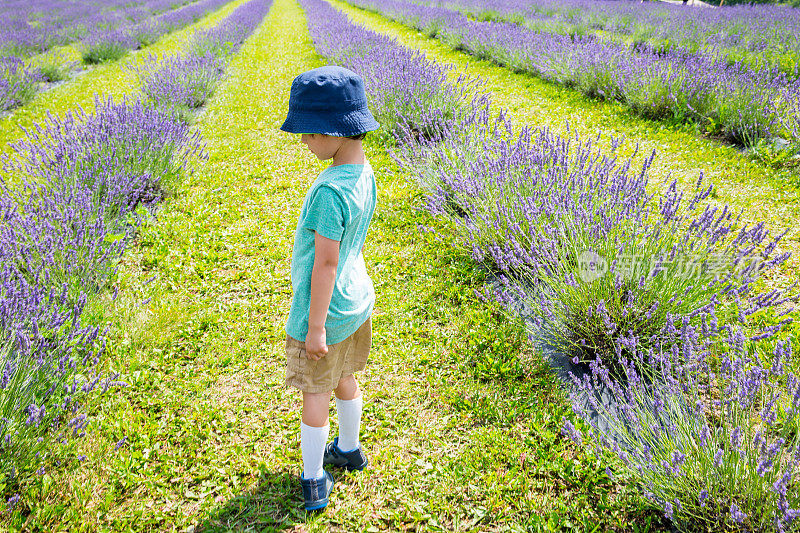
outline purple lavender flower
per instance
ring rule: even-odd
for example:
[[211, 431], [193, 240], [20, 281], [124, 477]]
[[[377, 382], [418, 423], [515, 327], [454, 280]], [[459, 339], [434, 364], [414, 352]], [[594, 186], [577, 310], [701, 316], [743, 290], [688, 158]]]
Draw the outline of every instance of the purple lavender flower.
[[228, 55], [237, 49], [261, 22], [272, 4], [272, 0], [251, 0], [235, 9], [230, 15], [213, 28], [195, 33], [189, 45], [189, 54], [199, 57], [209, 56], [223, 57]]
[[20, 495], [19, 494], [15, 494], [7, 500], [7, 511], [10, 513], [16, 506], [20, 499]]
[[740, 450], [741, 446], [742, 430], [740, 426], [736, 426], [731, 434], [730, 441], [731, 447], [736, 450]]
[[563, 418], [563, 422], [562, 435], [566, 436], [573, 440], [576, 445], [581, 446], [583, 441], [580, 431], [576, 429], [568, 419]]
[[190, 132], [187, 126], [176, 120], [167, 112], [153, 108], [139, 101], [115, 103], [110, 99], [97, 99], [95, 103], [96, 111], [91, 115], [86, 115], [81, 109], [60, 119], [52, 117], [33, 135], [12, 145], [16, 154], [6, 165], [6, 172], [17, 172], [32, 178], [25, 186], [29, 193], [38, 196], [44, 195], [34, 183], [49, 183], [48, 195], [63, 194], [67, 199], [79, 194], [87, 204], [80, 207], [95, 215], [102, 214], [106, 220], [120, 218], [140, 204], [155, 202], [165, 190], [170, 190], [180, 176], [188, 159], [204, 153], [198, 134]]
[[740, 524], [744, 522], [747, 517], [747, 515], [741, 512], [741, 511], [735, 502], [731, 504], [730, 511], [730, 516], [735, 522]]

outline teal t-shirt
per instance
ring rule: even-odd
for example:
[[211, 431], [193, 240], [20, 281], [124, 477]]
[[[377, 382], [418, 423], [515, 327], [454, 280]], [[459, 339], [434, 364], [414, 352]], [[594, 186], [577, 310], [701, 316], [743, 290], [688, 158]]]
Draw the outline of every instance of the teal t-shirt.
[[295, 233], [291, 267], [293, 297], [286, 328], [287, 335], [304, 342], [307, 335], [310, 305], [310, 284], [315, 255], [315, 231], [327, 238], [340, 241], [339, 258], [334, 288], [325, 324], [327, 344], [335, 344], [344, 340], [352, 334], [366, 321], [373, 309], [375, 298], [373, 284], [367, 272], [361, 251], [376, 204], [377, 192], [374, 175], [371, 167], [368, 163], [364, 165], [347, 164], [328, 167], [319, 175], [306, 194]]

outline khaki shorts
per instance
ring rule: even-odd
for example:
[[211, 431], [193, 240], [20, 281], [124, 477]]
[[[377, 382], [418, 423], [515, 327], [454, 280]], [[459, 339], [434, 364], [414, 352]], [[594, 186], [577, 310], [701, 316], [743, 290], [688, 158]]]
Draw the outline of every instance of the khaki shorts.
[[286, 385], [295, 387], [305, 392], [314, 393], [330, 392], [338, 386], [339, 380], [365, 368], [370, 350], [371, 344], [371, 315], [352, 335], [343, 341], [328, 346], [328, 354], [316, 361], [307, 358], [305, 343], [286, 335], [286, 354], [287, 358], [286, 377]]

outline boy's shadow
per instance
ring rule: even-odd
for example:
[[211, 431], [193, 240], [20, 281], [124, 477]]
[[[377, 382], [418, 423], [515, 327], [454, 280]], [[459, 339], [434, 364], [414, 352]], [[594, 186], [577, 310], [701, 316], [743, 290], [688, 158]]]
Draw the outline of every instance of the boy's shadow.
[[292, 530], [295, 523], [304, 523], [307, 519], [296, 476], [286, 472], [261, 472], [259, 479], [252, 489], [239, 493], [228, 501], [208, 511], [205, 520], [198, 526], [197, 531], [207, 532], [218, 531], [279, 531]]

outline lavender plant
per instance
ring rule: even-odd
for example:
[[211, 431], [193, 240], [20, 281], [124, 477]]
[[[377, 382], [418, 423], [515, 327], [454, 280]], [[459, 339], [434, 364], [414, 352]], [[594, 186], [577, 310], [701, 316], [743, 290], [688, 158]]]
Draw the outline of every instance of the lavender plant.
[[167, 28], [165, 24], [156, 19], [149, 19], [131, 28], [131, 35], [137, 46], [137, 47], [142, 48], [150, 45], [154, 43], [163, 35], [169, 32], [169, 28]]
[[108, 61], [114, 61], [119, 59], [125, 55], [130, 50], [134, 48], [137, 44], [130, 32], [125, 29], [112, 29], [114, 30], [98, 31], [88, 36], [82, 43], [83, 50], [81, 55], [83, 63], [92, 64], [96, 64]]
[[271, 0], [252, 0], [235, 9], [230, 15], [213, 28], [197, 32], [193, 35], [188, 48], [189, 54], [201, 57], [210, 55], [219, 58], [224, 58], [238, 49], [245, 40], [261, 22], [272, 4]]
[[[99, 384], [104, 389], [123, 384], [98, 374], [97, 366], [103, 351], [104, 336], [99, 327], [82, 324], [80, 318], [86, 303], [85, 288], [96, 282], [100, 273], [107, 273], [115, 252], [121, 252], [123, 242], [109, 240], [101, 220], [93, 222], [74, 205], [64, 204], [63, 198], [50, 198], [43, 187], [22, 205], [9, 194], [0, 195], [0, 329], [0, 482], [3, 494], [11, 493], [32, 475], [44, 473], [45, 469], [70, 456], [75, 437], [82, 437], [89, 419], [80, 410], [86, 398]], [[89, 274], [80, 277], [81, 287], [61, 280], [58, 274], [66, 269], [73, 269], [73, 274]], [[99, 272], [93, 272], [86, 267], [101, 267]]]
[[195, 56], [178, 54], [160, 61], [153, 56], [142, 67], [132, 67], [138, 75], [142, 90], [149, 99], [161, 106], [169, 107], [182, 106], [189, 109], [201, 107], [212, 94], [224, 70], [224, 63], [222, 59], [212, 55]]
[[38, 70], [32, 67], [17, 57], [1, 57], [0, 62], [0, 111], [7, 110], [24, 104], [31, 100], [35, 94], [42, 77]]
[[98, 208], [92, 205], [92, 190], [79, 184], [75, 187], [59, 187], [51, 182], [50, 187], [29, 185], [23, 188], [20, 197], [12, 196], [4, 185], [4, 200], [5, 222], [2, 228], [3, 247], [2, 256], [9, 269], [7, 277], [24, 286], [49, 288], [54, 287], [64, 292], [65, 304], [77, 304], [89, 294], [95, 294], [115, 272], [115, 260], [125, 249], [130, 228], [105, 222], [104, 212], [97, 213]]
[[[781, 142], [773, 139], [771, 144], [773, 148], [773, 152], [782, 160], [787, 161], [791, 164], [797, 165], [800, 161], [800, 114], [794, 114], [786, 116], [780, 118], [781, 122], [792, 142]], [[786, 99], [800, 99], [800, 92], [795, 93], [787, 92], [782, 96]]]
[[97, 327], [70, 327], [82, 310], [84, 301], [73, 307], [66, 303], [64, 296], [27, 287], [27, 294], [20, 292], [21, 286], [15, 286], [3, 275], [4, 288], [0, 293], [5, 307], [13, 307], [18, 314], [14, 318], [3, 312], [3, 327], [21, 328], [27, 326], [33, 329], [12, 331], [0, 344], [0, 365], [2, 372], [0, 379], [0, 483], [4, 495], [13, 493], [32, 476], [44, 474], [49, 468], [74, 457], [75, 440], [84, 436], [88, 423], [86, 414], [80, 412], [87, 396], [95, 390], [106, 391], [112, 387], [125, 386], [124, 382], [116, 381], [116, 376], [101, 377], [95, 370], [104, 348], [104, 341]]
[[236, 51], [261, 22], [268, 12], [272, 3], [271, 0], [251, 0], [235, 9], [230, 15], [213, 28], [201, 31], [195, 32], [188, 47], [188, 53], [199, 57], [208, 56], [213, 56], [217, 58], [224, 58]]
[[32, 191], [44, 184], [52, 191], [65, 191], [65, 198], [80, 186], [92, 192], [88, 204], [80, 206], [96, 214], [102, 213], [106, 221], [117, 219], [129, 212], [140, 203], [152, 203], [163, 195], [173, 192], [189, 158], [204, 154], [199, 132], [193, 132], [169, 113], [137, 100], [114, 103], [112, 99], [96, 97], [94, 114], [88, 115], [81, 108], [60, 118], [52, 116], [28, 134], [27, 138], [13, 144], [13, 156], [5, 160], [6, 173], [25, 176], [24, 190]]
[[[590, 373], [580, 377], [573, 375], [575, 399], [588, 398], [590, 407], [582, 409], [583, 401], [573, 401], [573, 409], [585, 422], [594, 447], [613, 450], [648, 498], [661, 507], [681, 531], [796, 531], [800, 514], [800, 487], [796, 478], [800, 472], [800, 441], [796, 416], [800, 407], [800, 382], [792, 369], [797, 367], [790, 342], [776, 342], [772, 354], [759, 352], [736, 325], [713, 331], [701, 331], [683, 322], [670, 332], [682, 339], [683, 353], [668, 349], [642, 350], [633, 341], [631, 359], [623, 357], [618, 344], [618, 355], [625, 370], [625, 381], [615, 380], [602, 359], [592, 363]], [[563, 432], [580, 445], [583, 435], [566, 419]], [[726, 349], [719, 355], [708, 347], [717, 345], [715, 337], [721, 337]], [[640, 373], [639, 367], [653, 370], [647, 374]]]
[[515, 132], [507, 116], [487, 124], [488, 109], [470, 125], [464, 123], [460, 134], [426, 146], [402, 150], [395, 155], [406, 173], [427, 188], [426, 209], [451, 219], [463, 245], [478, 262], [488, 265], [505, 282], [492, 296], [511, 307], [523, 301], [525, 311], [549, 343], [587, 363], [599, 355], [609, 357], [619, 337], [636, 336], [643, 346], [664, 341], [661, 333], [669, 315], [691, 316], [696, 323], [706, 319], [722, 323], [785, 304], [793, 296], [793, 288], [767, 294], [751, 289], [758, 276], [785, 262], [789, 253], [774, 253], [783, 234], [770, 239], [762, 226], [744, 227], [728, 208], [698, 207], [713, 190], [698, 180], [694, 197], [685, 205], [674, 181], [654, 205], [654, 196], [647, 193], [647, 172], [653, 156], [645, 160], [641, 170], [631, 171], [633, 157], [622, 163], [594, 148], [592, 140], [563, 139], [544, 130]]

